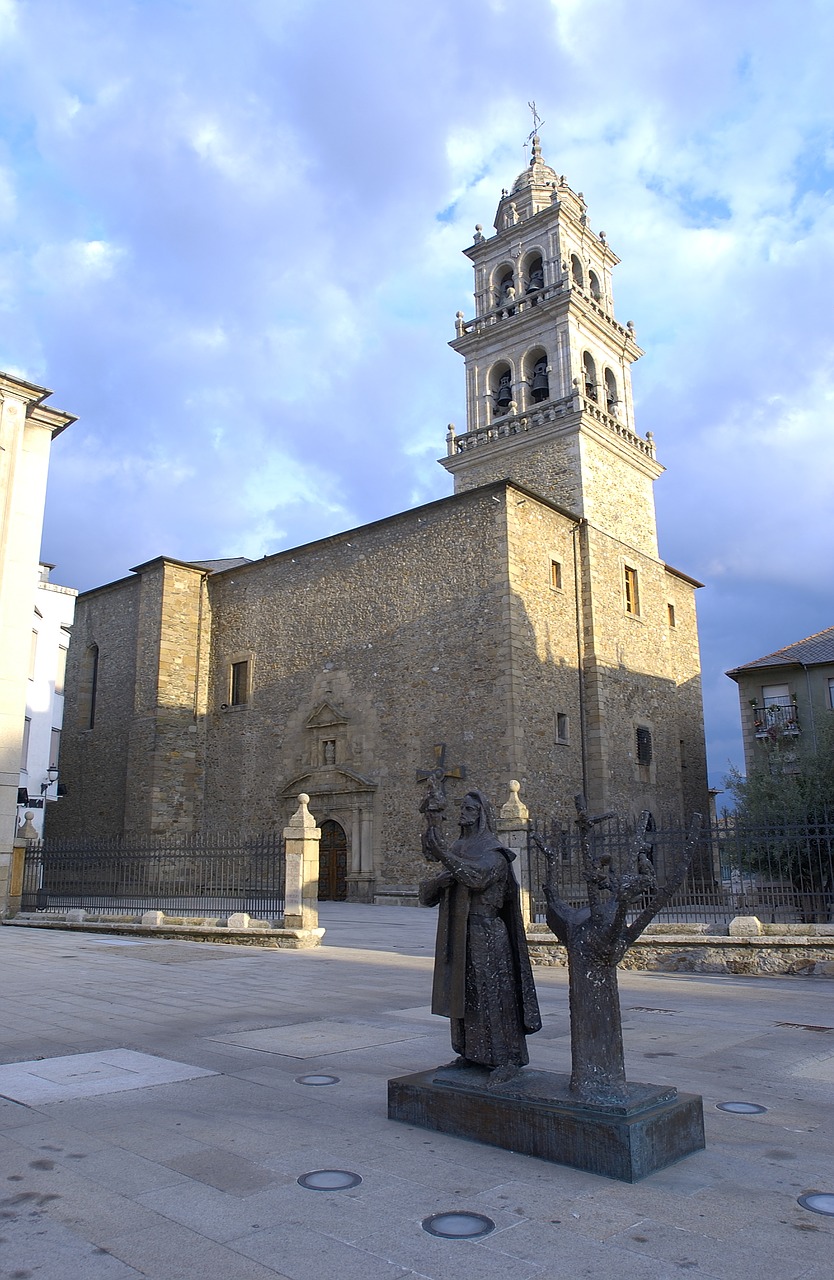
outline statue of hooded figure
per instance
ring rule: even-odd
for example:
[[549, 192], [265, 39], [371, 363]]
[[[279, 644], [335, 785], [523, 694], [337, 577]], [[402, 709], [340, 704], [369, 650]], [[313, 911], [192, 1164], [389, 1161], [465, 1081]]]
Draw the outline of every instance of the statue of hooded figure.
[[525, 1037], [542, 1027], [520, 907], [518, 886], [511, 865], [516, 853], [500, 844], [495, 834], [489, 803], [480, 791], [471, 791], [464, 797], [460, 817], [460, 836], [447, 852], [432, 827], [424, 834], [424, 852], [443, 863], [444, 871], [420, 884], [420, 903], [426, 907], [440, 903], [431, 1012], [450, 1018], [452, 1048], [458, 1055], [454, 1067], [482, 1066], [490, 1070], [489, 1086], [510, 1081], [529, 1060]]

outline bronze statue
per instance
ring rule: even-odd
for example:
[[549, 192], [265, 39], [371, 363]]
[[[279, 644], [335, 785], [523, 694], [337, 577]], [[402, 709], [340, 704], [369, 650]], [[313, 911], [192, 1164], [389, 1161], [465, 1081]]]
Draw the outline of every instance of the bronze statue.
[[652, 858], [651, 814], [643, 811], [628, 866], [616, 870], [609, 855], [595, 850], [591, 837], [594, 827], [615, 815], [589, 816], [584, 795], [575, 796], [583, 858], [582, 873], [586, 885], [587, 906], [574, 907], [561, 898], [556, 875], [560, 854], [533, 834], [547, 861], [548, 871], [545, 886], [547, 924], [566, 949], [568, 962], [572, 1065], [569, 1091], [585, 1103], [616, 1104], [627, 1097], [621, 1017], [616, 968], [626, 951], [681, 886], [691, 862], [700, 831], [701, 814], [693, 814], [689, 836], [664, 884], [659, 886]]
[[510, 1081], [529, 1060], [525, 1036], [542, 1028], [520, 908], [518, 887], [511, 865], [513, 851], [501, 845], [495, 834], [489, 803], [481, 792], [474, 790], [465, 795], [460, 812], [460, 836], [447, 852], [442, 843], [436, 808], [426, 806], [427, 827], [422, 839], [425, 857], [443, 864], [443, 871], [420, 884], [420, 903], [425, 906], [440, 904], [431, 1012], [450, 1018], [452, 1046], [458, 1057], [452, 1065], [462, 1067], [478, 1066], [489, 1069], [488, 1087]]

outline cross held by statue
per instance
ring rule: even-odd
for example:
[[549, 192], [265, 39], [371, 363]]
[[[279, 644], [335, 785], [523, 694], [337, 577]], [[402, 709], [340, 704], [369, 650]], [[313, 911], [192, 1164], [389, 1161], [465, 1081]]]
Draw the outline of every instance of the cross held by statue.
[[434, 744], [435, 762], [433, 768], [426, 770], [416, 770], [416, 780], [427, 782], [431, 779], [445, 795], [445, 783], [447, 779], [452, 778], [462, 780], [466, 777], [465, 767], [446, 767], [446, 743]]

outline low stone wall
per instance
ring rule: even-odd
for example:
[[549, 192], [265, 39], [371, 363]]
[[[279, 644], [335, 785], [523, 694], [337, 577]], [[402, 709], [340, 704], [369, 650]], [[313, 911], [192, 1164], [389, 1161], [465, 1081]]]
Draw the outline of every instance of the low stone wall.
[[[706, 924], [650, 926], [628, 951], [619, 967], [623, 969], [673, 973], [700, 973], [757, 976], [808, 975], [834, 978], [834, 925], [763, 925], [754, 917], [740, 917], [730, 923], [727, 933], [708, 932], [716, 927]], [[535, 925], [528, 927], [528, 942], [533, 965], [565, 967], [567, 963], [566, 952], [546, 926]]]
[[63, 912], [19, 913], [0, 922], [3, 926], [35, 928], [148, 937], [156, 939], [174, 938], [276, 949], [303, 949], [319, 946], [325, 930], [321, 928], [299, 929], [276, 927], [273, 923], [254, 920], [243, 914], [217, 918], [185, 917], [169, 917], [157, 911], [134, 915], [94, 914], [76, 910]]

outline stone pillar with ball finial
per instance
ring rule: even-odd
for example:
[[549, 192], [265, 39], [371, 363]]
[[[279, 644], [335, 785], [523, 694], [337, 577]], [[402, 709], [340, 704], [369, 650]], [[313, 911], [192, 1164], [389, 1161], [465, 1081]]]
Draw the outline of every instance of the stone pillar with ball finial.
[[285, 848], [285, 894], [284, 927], [288, 929], [316, 929], [318, 925], [319, 846], [321, 838], [321, 831], [308, 807], [310, 797], [305, 793], [300, 793], [298, 797], [299, 807], [284, 830]]
[[512, 867], [520, 888], [520, 898], [522, 917], [526, 928], [531, 922], [531, 889], [529, 871], [528, 842], [529, 816], [528, 808], [520, 799], [520, 783], [512, 779], [509, 783], [509, 798], [502, 806], [496, 822], [496, 831], [504, 845], [516, 854]]

